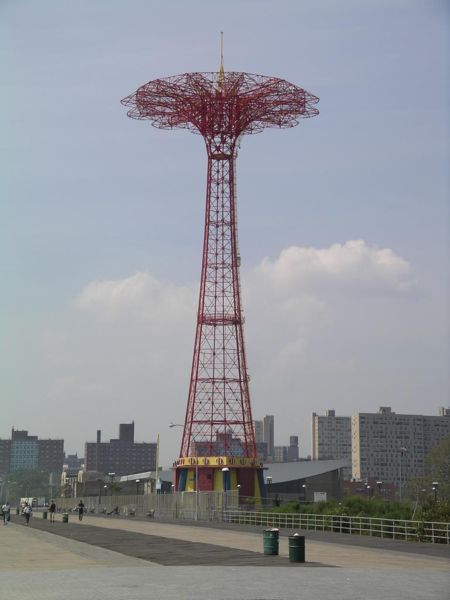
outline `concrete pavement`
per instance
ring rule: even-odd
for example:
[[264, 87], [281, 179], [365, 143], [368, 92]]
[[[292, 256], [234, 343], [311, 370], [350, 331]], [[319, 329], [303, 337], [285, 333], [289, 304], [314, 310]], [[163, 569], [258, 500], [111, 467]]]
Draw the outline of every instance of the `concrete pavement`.
[[[33, 523], [41, 525], [45, 530], [11, 524], [0, 529], [0, 598], [6, 600], [79, 600], [83, 598], [99, 600], [141, 600], [145, 599], [180, 600], [230, 600], [238, 597], [244, 600], [279, 600], [311, 598], [341, 600], [379, 600], [383, 598], [391, 600], [430, 600], [447, 598], [450, 583], [448, 558], [356, 547], [307, 540], [307, 560], [330, 565], [336, 568], [303, 565], [289, 567], [275, 566], [256, 567], [252, 566], [161, 566], [152, 561], [135, 558], [101, 547], [52, 534], [50, 522], [39, 522], [35, 516]], [[269, 558], [262, 555], [262, 532], [232, 531], [164, 523], [87, 517], [80, 525], [76, 519], [71, 519], [73, 527], [86, 534], [92, 529], [101, 532], [102, 528], [114, 541], [122, 534], [148, 537], [149, 545], [156, 538], [164, 538], [164, 544], [177, 546], [177, 539], [189, 542], [186, 547], [211, 544], [220, 548], [215, 550], [218, 559], [222, 548], [228, 553], [231, 547], [249, 553], [257, 560]], [[281, 538], [279, 564], [286, 560], [287, 548], [285, 539]], [[63, 524], [56, 523], [54, 527], [63, 528]]]

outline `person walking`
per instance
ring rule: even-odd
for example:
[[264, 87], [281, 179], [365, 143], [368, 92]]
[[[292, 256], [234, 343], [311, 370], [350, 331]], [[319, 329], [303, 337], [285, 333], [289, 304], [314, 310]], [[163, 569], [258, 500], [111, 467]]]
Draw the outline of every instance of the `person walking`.
[[6, 503], [2, 506], [2, 510], [4, 525], [8, 525], [7, 524], [10, 520], [10, 506], [8, 502], [4, 502]]
[[55, 521], [56, 505], [54, 501], [55, 500], [52, 500], [49, 507], [50, 519], [50, 523], [54, 523]]
[[32, 514], [32, 507], [27, 503], [24, 508], [23, 512], [25, 516], [27, 527], [29, 524], [30, 518]]
[[85, 510], [85, 506], [82, 500], [79, 501], [78, 507], [79, 521], [82, 521], [84, 512]]

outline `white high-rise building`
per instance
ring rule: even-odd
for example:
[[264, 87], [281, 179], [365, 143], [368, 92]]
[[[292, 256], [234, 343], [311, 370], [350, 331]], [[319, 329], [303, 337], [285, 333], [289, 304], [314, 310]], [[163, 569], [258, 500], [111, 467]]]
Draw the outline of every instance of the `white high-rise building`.
[[383, 481], [398, 484], [424, 475], [425, 457], [432, 447], [450, 436], [450, 409], [440, 409], [439, 416], [421, 415], [397, 414], [388, 407], [381, 407], [377, 413], [360, 413], [352, 416], [352, 473], [354, 478], [358, 479], [377, 478]]
[[[312, 460], [319, 460], [342, 459], [348, 459], [350, 465], [352, 451], [351, 416], [335, 416], [335, 410], [327, 410], [325, 415], [312, 414]], [[351, 468], [343, 469], [343, 475], [344, 479], [350, 479], [351, 475]]]

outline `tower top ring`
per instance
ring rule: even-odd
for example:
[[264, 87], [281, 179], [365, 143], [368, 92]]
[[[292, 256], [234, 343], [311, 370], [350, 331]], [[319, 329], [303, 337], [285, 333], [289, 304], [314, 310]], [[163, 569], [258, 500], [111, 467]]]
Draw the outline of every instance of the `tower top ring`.
[[204, 137], [213, 137], [223, 135], [237, 139], [241, 135], [258, 133], [268, 127], [288, 128], [297, 125], [300, 119], [316, 116], [319, 112], [314, 106], [319, 100], [316, 96], [297, 86], [279, 78], [239, 72], [220, 72], [193, 72], [154, 80], [146, 83], [120, 102], [128, 108], [128, 116], [140, 120], [149, 119], [155, 127], [162, 129], [187, 129]]

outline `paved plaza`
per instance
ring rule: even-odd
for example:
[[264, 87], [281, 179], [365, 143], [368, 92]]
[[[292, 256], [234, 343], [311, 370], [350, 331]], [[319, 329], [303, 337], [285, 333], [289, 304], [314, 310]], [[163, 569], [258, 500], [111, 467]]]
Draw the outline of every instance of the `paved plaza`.
[[15, 517], [12, 524], [0, 528], [0, 600], [73, 600], [88, 599], [129, 600], [158, 599], [167, 600], [228, 600], [241, 598], [245, 600], [332, 599], [358, 600], [443, 599], [449, 597], [450, 581], [450, 547], [400, 543], [369, 539], [351, 543], [334, 536], [307, 535], [306, 564], [290, 564], [288, 560], [288, 539], [284, 534], [280, 538], [280, 555], [272, 557], [262, 554], [262, 530], [241, 530], [190, 525], [97, 517], [87, 517], [80, 523], [72, 514], [68, 525], [58, 521], [53, 525], [36, 515], [27, 528], [20, 517]]

